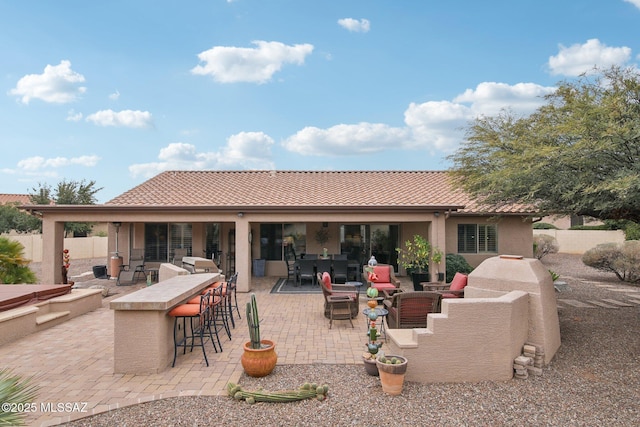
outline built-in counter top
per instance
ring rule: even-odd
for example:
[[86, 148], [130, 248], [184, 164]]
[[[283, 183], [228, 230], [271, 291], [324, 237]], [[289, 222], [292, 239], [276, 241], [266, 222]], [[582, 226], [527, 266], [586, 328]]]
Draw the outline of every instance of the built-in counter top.
[[114, 310], [156, 310], [167, 311], [190, 298], [215, 282], [222, 280], [222, 276], [218, 273], [204, 273], [202, 274], [196, 274], [176, 276], [148, 287], [118, 298], [110, 302], [110, 308]]
[[110, 308], [114, 310], [114, 372], [136, 374], [158, 373], [168, 368], [173, 360], [173, 325], [174, 319], [167, 314], [172, 308], [187, 301], [215, 282], [223, 280], [223, 276], [218, 273], [201, 273], [176, 276], [118, 298], [110, 302]]

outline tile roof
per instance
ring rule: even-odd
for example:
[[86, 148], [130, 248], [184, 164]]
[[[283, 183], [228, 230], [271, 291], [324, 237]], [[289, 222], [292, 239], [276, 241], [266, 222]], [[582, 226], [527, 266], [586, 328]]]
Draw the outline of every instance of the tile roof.
[[30, 203], [30, 196], [27, 194], [12, 194], [0, 193], [0, 205], [10, 203], [17, 203], [22, 205]]
[[[468, 213], [479, 209], [466, 193], [451, 184], [447, 171], [165, 171], [109, 201], [104, 205], [121, 207], [150, 206], [164, 207], [189, 206], [264, 208], [299, 207], [386, 207], [461, 208], [467, 205]], [[520, 207], [507, 206], [500, 211], [506, 213], [523, 212]]]

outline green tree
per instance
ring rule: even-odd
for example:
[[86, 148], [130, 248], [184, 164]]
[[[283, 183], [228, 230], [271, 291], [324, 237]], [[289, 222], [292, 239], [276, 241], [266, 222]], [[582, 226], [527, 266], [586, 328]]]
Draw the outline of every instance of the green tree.
[[41, 220], [17, 208], [18, 203], [8, 203], [6, 204], [0, 205], [0, 233], [7, 233], [13, 230], [19, 233], [27, 233], [35, 231], [41, 232], [42, 224]]
[[9, 284], [36, 283], [37, 279], [34, 273], [28, 268], [29, 260], [25, 259], [23, 253], [24, 247], [18, 242], [9, 239], [5, 237], [0, 237], [0, 283]]
[[481, 202], [492, 205], [504, 203], [521, 203], [536, 207], [541, 214], [559, 213], [591, 216], [600, 219], [625, 219], [640, 223], [640, 76], [636, 70], [613, 67], [606, 70], [596, 70], [571, 82], [561, 82], [555, 92], [546, 97], [547, 103], [530, 116], [517, 118], [507, 111], [493, 117], [481, 117], [475, 120], [467, 130], [465, 142], [449, 159], [453, 161], [452, 175], [464, 188]]
[[[48, 204], [52, 202], [58, 205], [86, 205], [95, 204], [97, 201], [95, 194], [103, 188], [95, 188], [95, 181], [71, 181], [63, 180], [57, 184], [56, 188], [52, 189], [50, 185], [39, 183], [38, 188], [33, 188], [30, 194], [30, 199], [33, 204]], [[92, 223], [85, 223], [67, 222], [65, 225], [65, 235], [74, 234], [85, 235], [91, 232], [93, 225]]]

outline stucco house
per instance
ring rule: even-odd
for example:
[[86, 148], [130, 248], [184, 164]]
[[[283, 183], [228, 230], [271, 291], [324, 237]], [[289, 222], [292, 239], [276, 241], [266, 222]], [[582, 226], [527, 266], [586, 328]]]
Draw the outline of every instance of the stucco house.
[[406, 273], [399, 266], [395, 249], [418, 233], [445, 253], [460, 253], [475, 267], [484, 259], [500, 254], [532, 256], [531, 210], [524, 206], [508, 205], [493, 209], [482, 208], [464, 192], [451, 184], [447, 171], [166, 171], [101, 205], [28, 205], [23, 207], [43, 218], [43, 281], [54, 284], [61, 273], [60, 255], [63, 249], [63, 227], [65, 221], [109, 222], [109, 252], [119, 254], [126, 262], [132, 249], [142, 249], [147, 265], [170, 262], [176, 249], [186, 249], [189, 255], [213, 258], [225, 273], [239, 271], [238, 291], [249, 291], [253, 260], [264, 259], [265, 275], [286, 276], [285, 249], [293, 248], [297, 254], [312, 253], [346, 254], [355, 262], [365, 262], [373, 253], [379, 262], [392, 264], [400, 275]]

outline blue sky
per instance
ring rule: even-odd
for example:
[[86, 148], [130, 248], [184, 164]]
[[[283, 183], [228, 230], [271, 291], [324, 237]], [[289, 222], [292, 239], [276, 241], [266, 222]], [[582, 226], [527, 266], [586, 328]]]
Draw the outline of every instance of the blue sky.
[[101, 204], [165, 170], [442, 170], [450, 167], [445, 158], [462, 143], [465, 126], [477, 115], [493, 115], [506, 108], [523, 115], [534, 111], [556, 84], [597, 66], [637, 66], [640, 58], [640, 0], [484, 0], [218, 0], [198, 1], [130, 0], [90, 1], [0, 0], [0, 138], [3, 154], [0, 161], [0, 193], [27, 193], [41, 184], [55, 185], [62, 180], [95, 180]]

